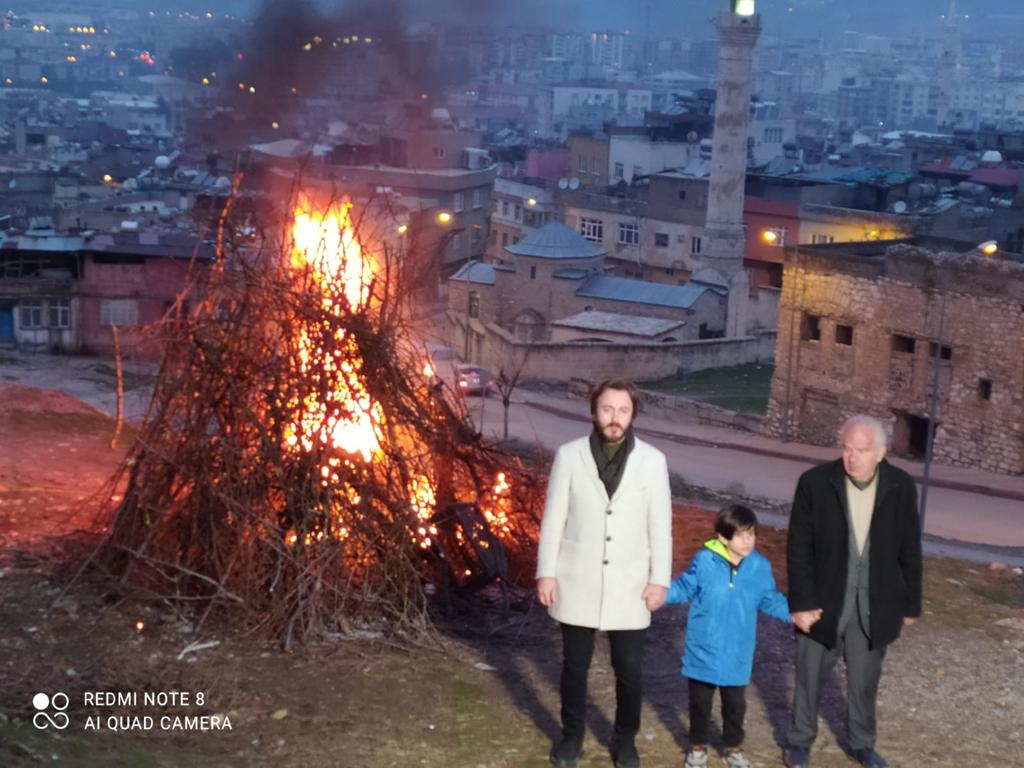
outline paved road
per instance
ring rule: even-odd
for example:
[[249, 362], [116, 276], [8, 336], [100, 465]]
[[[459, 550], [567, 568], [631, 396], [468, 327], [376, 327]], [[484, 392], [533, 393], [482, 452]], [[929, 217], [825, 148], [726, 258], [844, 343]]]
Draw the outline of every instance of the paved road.
[[[692, 485], [719, 492], [746, 496], [785, 506], [790, 502], [797, 478], [808, 466], [837, 456], [833, 449], [786, 444], [731, 430], [711, 428], [645, 413], [637, 422], [638, 433], [667, 454], [671, 471]], [[929, 490], [924, 532], [933, 541], [930, 551], [960, 556], [957, 544], [983, 545], [980, 559], [1024, 565], [1024, 478], [1000, 476], [982, 472], [933, 466], [933, 485]], [[589, 429], [586, 403], [528, 391], [518, 392], [510, 414], [510, 436], [536, 443], [549, 450], [574, 437], [584, 434]], [[502, 407], [499, 399], [490, 396], [483, 404], [477, 399], [470, 400], [475, 419], [479, 420], [482, 405], [484, 432], [499, 437], [502, 427]], [[921, 464], [895, 460], [915, 476], [920, 478]], [[787, 519], [783, 513], [768, 521], [784, 525]]]
[[[775, 441], [732, 430], [706, 426], [669, 414], [642, 414], [636, 426], [643, 436], [667, 454], [672, 471], [691, 485], [719, 492], [748, 496], [779, 505], [789, 504], [798, 474], [815, 463], [836, 457], [835, 450]], [[926, 534], [931, 538], [930, 551], [1024, 565], [1024, 478], [938, 466], [933, 468], [933, 478], [939, 487], [931, 487], [926, 515]], [[95, 358], [4, 352], [0, 359], [0, 380], [67, 391], [112, 416], [116, 399], [109, 361]], [[551, 450], [569, 439], [584, 434], [590, 428], [586, 402], [522, 389], [516, 391], [510, 422], [511, 435]], [[500, 399], [490, 398], [469, 400], [477, 419], [483, 406], [485, 433], [499, 435], [502, 425]], [[129, 421], [141, 419], [148, 401], [148, 386], [126, 392], [125, 415]], [[898, 464], [920, 478], [921, 465], [898, 460]], [[766, 521], [785, 526], [786, 514], [766, 517]], [[959, 544], [982, 545], [983, 549], [958, 550]], [[137, 373], [153, 373], [152, 367], [133, 366]]]

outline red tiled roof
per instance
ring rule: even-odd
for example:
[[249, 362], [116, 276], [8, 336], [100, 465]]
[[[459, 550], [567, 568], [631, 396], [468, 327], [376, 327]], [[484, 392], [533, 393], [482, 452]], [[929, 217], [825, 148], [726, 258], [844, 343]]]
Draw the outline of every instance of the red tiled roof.
[[976, 183], [990, 186], [1001, 187], [1017, 187], [1019, 183], [1019, 170], [999, 167], [994, 168], [980, 168], [974, 171], [970, 176], [970, 181]]

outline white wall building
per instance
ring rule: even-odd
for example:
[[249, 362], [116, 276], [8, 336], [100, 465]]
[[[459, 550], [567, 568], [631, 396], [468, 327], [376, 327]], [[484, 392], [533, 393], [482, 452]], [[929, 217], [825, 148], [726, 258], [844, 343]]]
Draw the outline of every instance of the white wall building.
[[694, 157], [699, 154], [699, 142], [687, 142], [654, 141], [648, 134], [612, 133], [609, 142], [609, 157], [608, 180], [613, 184], [621, 181], [632, 182], [635, 177], [657, 173], [667, 169], [682, 168]]

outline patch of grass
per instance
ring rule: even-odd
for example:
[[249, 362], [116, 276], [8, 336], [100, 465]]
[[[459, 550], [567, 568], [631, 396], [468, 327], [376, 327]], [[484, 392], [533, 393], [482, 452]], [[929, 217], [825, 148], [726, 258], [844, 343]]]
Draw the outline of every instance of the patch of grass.
[[55, 764], [68, 768], [94, 768], [101, 765], [107, 768], [183, 768], [200, 765], [210, 768], [232, 768], [242, 763], [222, 761], [179, 748], [144, 744], [139, 736], [120, 734], [116, 737], [106, 737], [102, 743], [88, 736], [93, 745], [84, 743], [87, 735], [74, 732], [74, 725], [59, 736], [51, 731], [37, 730], [27, 724], [0, 723], [0, 764], [8, 768], [46, 764]]
[[[122, 375], [123, 387], [126, 391], [147, 386], [152, 386], [156, 380], [156, 376], [127, 371], [123, 371]], [[90, 368], [97, 373], [107, 378], [102, 380], [94, 379], [93, 380], [116, 387], [116, 368], [108, 364], [102, 363], [97, 363]]]
[[1001, 581], [996, 583], [978, 584], [973, 584], [969, 587], [975, 594], [989, 602], [1014, 608], [1024, 607], [1024, 586], [1021, 582]]
[[925, 620], [945, 626], [966, 629], [980, 629], [992, 637], [1004, 638], [1007, 632], [993, 623], [997, 620], [1010, 615], [1024, 606], [1024, 585], [1019, 578], [1010, 574], [993, 572], [984, 566], [945, 558], [926, 558], [925, 564], [923, 597]]
[[71, 412], [12, 410], [0, 416], [0, 424], [7, 428], [32, 431], [70, 433], [93, 435], [112, 433], [114, 425], [113, 421], [103, 414], [86, 412]]
[[735, 411], [755, 413], [765, 413], [767, 409], [774, 366], [769, 365], [749, 364], [731, 367], [705, 370], [680, 375], [652, 382], [643, 382], [643, 387], [654, 391], [680, 395]]

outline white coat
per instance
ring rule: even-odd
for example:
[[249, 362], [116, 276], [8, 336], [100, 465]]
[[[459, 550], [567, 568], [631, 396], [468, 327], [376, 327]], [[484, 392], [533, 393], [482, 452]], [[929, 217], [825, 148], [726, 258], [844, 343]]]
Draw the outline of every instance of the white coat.
[[610, 500], [599, 476], [587, 436], [559, 447], [551, 471], [539, 542], [537, 578], [554, 577], [557, 581], [557, 599], [548, 612], [558, 622], [603, 630], [631, 630], [649, 627], [651, 617], [640, 595], [648, 584], [669, 587], [671, 580], [672, 548], [671, 526], [672, 506], [666, 455], [638, 438], [627, 460], [619, 486]]

